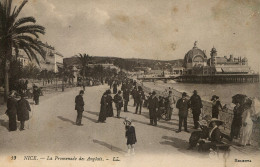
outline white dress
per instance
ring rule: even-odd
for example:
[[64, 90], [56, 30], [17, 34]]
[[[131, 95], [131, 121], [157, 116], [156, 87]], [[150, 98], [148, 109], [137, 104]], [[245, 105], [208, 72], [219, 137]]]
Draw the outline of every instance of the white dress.
[[253, 122], [252, 120], [253, 110], [250, 108], [248, 109], [243, 112], [242, 119], [242, 125], [241, 132], [242, 130], [242, 135], [240, 139], [240, 144], [242, 145], [251, 144], [251, 137], [253, 126]]

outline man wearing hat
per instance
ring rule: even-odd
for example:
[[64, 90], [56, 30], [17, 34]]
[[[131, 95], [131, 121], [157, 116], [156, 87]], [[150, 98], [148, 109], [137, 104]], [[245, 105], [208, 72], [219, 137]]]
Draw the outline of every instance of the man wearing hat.
[[194, 129], [198, 129], [199, 125], [198, 120], [199, 122], [199, 117], [201, 113], [201, 108], [203, 107], [201, 99], [196, 90], [195, 91], [194, 89], [193, 94], [190, 99], [190, 106], [192, 110], [194, 125]]
[[83, 90], [80, 90], [79, 95], [78, 94], [75, 98], [75, 110], [77, 110], [77, 112], [76, 125], [81, 126], [84, 124], [81, 124], [82, 116], [82, 114], [84, 110], [84, 102], [83, 98], [84, 92]]
[[183, 121], [184, 123], [184, 128], [186, 132], [190, 132], [187, 129], [187, 119], [189, 106], [189, 102], [186, 98], [187, 95], [186, 92], [183, 92], [182, 94], [182, 98], [177, 101], [176, 108], [179, 109], [179, 114], [178, 112], [179, 118], [179, 130], [175, 132], [177, 133], [181, 132], [182, 126]]
[[157, 126], [157, 110], [159, 106], [158, 98], [156, 97], [156, 93], [157, 92], [153, 91], [151, 96], [149, 97], [148, 101], [148, 105], [150, 120], [150, 125]]

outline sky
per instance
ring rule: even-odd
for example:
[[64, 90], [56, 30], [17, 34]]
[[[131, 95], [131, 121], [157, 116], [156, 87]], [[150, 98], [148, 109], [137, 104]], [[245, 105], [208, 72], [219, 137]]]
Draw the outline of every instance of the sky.
[[[109, 56], [127, 58], [142, 58], [164, 60], [182, 59], [187, 52], [193, 47], [195, 41], [198, 41], [197, 46], [201, 49], [206, 51], [208, 57], [213, 46], [218, 50], [218, 56], [227, 56], [231, 55], [242, 57], [246, 56], [249, 60], [249, 64], [254, 70], [258, 71], [260, 62], [260, 0], [30, 0], [23, 9], [21, 16], [33, 16], [37, 19], [37, 24], [43, 25], [46, 29], [46, 34], [40, 37], [42, 41], [46, 41], [65, 57], [70, 57], [80, 53], [84, 53], [94, 56]], [[21, 3], [21, 0], [14, 0], [15, 5]]]

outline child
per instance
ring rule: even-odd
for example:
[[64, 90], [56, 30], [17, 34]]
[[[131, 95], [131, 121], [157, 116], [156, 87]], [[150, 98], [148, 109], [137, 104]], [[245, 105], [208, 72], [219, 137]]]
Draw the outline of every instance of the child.
[[131, 122], [131, 119], [127, 118], [125, 118], [124, 125], [125, 125], [126, 133], [125, 135], [127, 139], [127, 145], [128, 149], [127, 154], [128, 156], [131, 152], [132, 149], [132, 155], [134, 155], [135, 154], [134, 149], [134, 145], [137, 141], [136, 138], [135, 129]]

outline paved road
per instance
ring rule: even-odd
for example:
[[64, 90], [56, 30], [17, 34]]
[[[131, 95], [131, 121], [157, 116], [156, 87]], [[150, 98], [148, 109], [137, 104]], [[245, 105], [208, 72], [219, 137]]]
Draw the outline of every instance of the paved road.
[[[123, 122], [123, 118], [120, 119], [111, 117], [107, 119], [106, 123], [97, 123], [100, 105], [99, 104], [102, 93], [109, 87], [105, 86], [99, 86], [97, 87], [87, 87], [84, 98], [86, 104], [82, 122], [84, 125], [79, 127], [75, 125], [76, 113], [74, 109], [74, 97], [79, 93], [79, 88], [67, 89], [65, 93], [48, 94], [40, 104], [39, 106], [32, 105], [32, 110], [31, 119], [25, 124], [26, 130], [24, 131], [8, 132], [8, 118], [4, 115], [0, 116], [0, 121], [2, 126], [0, 126], [0, 160], [12, 155], [17, 155], [18, 160], [23, 160], [25, 155], [38, 155], [38, 158], [46, 158], [35, 162], [40, 163], [45, 163], [48, 155], [53, 157], [57, 156], [64, 157], [71, 155], [87, 157], [102, 157], [104, 161], [95, 163], [87, 161], [88, 165], [103, 165], [108, 162], [111, 165], [128, 165], [126, 166], [144, 165], [148, 162], [153, 166], [163, 165], [166, 166], [180, 163], [184, 166], [189, 166], [189, 163], [200, 164], [202, 161], [206, 164], [218, 160], [219, 165], [223, 166], [224, 161], [222, 157], [215, 159], [205, 155], [198, 154], [196, 150], [192, 151], [186, 150], [190, 133], [183, 132], [181, 133], [174, 133], [178, 126], [178, 119], [175, 113], [172, 121], [168, 122], [164, 121], [160, 121], [157, 127], [149, 126], [148, 111], [144, 109], [142, 115], [138, 115], [134, 114], [134, 108], [131, 102], [129, 108], [130, 112], [126, 113], [122, 112], [121, 117], [131, 117], [136, 128], [137, 142], [135, 146], [137, 155], [128, 157], [125, 156], [127, 148], [126, 145], [125, 132]], [[234, 157], [230, 156], [227, 162], [234, 163]], [[113, 157], [119, 157], [121, 162], [112, 161]], [[231, 153], [238, 157], [236, 149], [232, 149]], [[189, 121], [188, 128], [193, 127]], [[66, 163], [66, 161], [61, 161], [59, 165]], [[195, 159], [199, 158], [199, 161], [189, 161]]]

